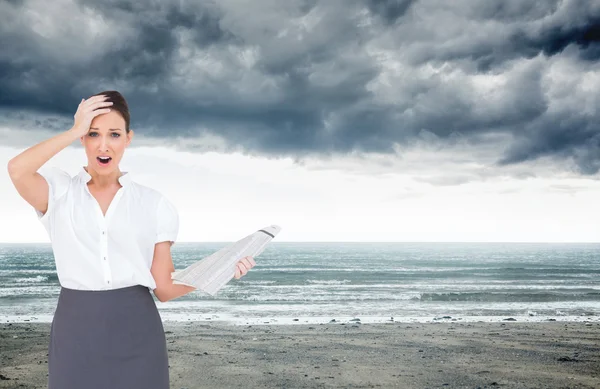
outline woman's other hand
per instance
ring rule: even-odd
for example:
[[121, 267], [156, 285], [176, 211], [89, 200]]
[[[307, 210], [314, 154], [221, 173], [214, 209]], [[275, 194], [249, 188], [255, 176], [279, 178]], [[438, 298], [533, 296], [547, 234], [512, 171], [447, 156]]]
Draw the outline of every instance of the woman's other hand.
[[246, 275], [248, 271], [256, 265], [256, 263], [253, 258], [252, 256], [248, 256], [243, 258], [236, 264], [235, 279], [239, 279], [245, 275]]
[[71, 130], [77, 137], [81, 137], [87, 134], [93, 120], [96, 116], [110, 112], [110, 108], [104, 108], [112, 105], [113, 103], [106, 100], [108, 96], [102, 95], [96, 95], [98, 96], [93, 96], [86, 100], [82, 99], [74, 116], [74, 124]]

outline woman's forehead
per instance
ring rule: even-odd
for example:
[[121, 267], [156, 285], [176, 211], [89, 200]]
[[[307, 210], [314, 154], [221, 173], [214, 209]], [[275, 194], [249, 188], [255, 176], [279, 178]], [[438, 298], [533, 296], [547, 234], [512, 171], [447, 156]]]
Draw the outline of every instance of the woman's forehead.
[[121, 115], [118, 112], [112, 111], [111, 112], [104, 114], [98, 116], [94, 118], [89, 128], [102, 131], [110, 131], [111, 129], [116, 130], [116, 129], [125, 130], [125, 121]]

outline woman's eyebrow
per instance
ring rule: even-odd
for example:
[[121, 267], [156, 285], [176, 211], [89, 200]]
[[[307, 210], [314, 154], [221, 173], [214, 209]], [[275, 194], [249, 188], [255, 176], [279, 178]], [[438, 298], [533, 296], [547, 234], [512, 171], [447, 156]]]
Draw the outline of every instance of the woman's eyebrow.
[[[122, 129], [118, 128], [113, 128], [109, 129], [109, 131], [122, 131]], [[96, 128], [90, 127], [90, 130], [99, 130], [99, 128]]]

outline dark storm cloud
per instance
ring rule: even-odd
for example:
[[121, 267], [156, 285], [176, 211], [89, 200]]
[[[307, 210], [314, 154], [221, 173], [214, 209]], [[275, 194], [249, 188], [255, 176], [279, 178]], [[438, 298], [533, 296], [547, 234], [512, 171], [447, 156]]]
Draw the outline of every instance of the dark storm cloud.
[[416, 0], [367, 0], [367, 5], [370, 11], [378, 15], [383, 18], [386, 23], [393, 23], [397, 21], [400, 17], [406, 13], [409, 8]]
[[516, 32], [510, 37], [510, 41], [515, 45], [517, 51], [527, 56], [534, 56], [541, 51], [545, 54], [550, 56], [555, 55], [563, 51], [568, 45], [577, 45], [581, 50], [580, 55], [582, 59], [593, 61], [600, 59], [600, 15], [595, 15], [591, 14], [580, 23], [573, 25], [555, 25], [544, 28], [536, 34], [531, 34], [525, 29]]
[[547, 155], [558, 155], [566, 157], [573, 157], [582, 174], [595, 174], [600, 168], [600, 133], [597, 122], [592, 121], [582, 116], [550, 115], [528, 125], [524, 132], [507, 152], [505, 157], [499, 162], [503, 164], [512, 164]]
[[99, 3], [88, 0], [51, 6], [43, 2], [0, 2], [0, 109], [13, 112], [57, 115], [70, 119], [80, 98], [107, 89], [122, 90], [132, 109], [132, 126], [147, 136], [170, 139], [175, 135], [190, 139], [209, 132], [256, 153], [300, 156], [305, 154], [358, 151], [393, 152], [394, 142], [409, 147], [425, 130], [443, 141], [458, 135], [474, 139], [483, 134], [508, 134], [514, 141], [507, 149], [498, 149], [499, 167], [547, 156], [574, 161], [582, 174], [596, 174], [600, 168], [598, 64], [600, 60], [600, 5], [593, 1], [538, 1], [347, 0], [271, 2], [259, 1], [243, 3], [232, 1], [197, 2], [183, 1], [143, 3], [122, 0]]

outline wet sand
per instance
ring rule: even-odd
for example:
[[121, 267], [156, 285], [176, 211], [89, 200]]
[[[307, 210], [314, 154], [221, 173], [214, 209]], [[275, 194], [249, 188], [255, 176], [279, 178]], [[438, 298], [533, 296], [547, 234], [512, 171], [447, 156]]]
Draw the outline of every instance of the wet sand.
[[[600, 388], [600, 322], [559, 322], [448, 323], [394, 323], [380, 324], [336, 323], [309, 325], [231, 325], [215, 323], [164, 323], [169, 353], [171, 385], [172, 389], [193, 388], [435, 388]], [[46, 323], [0, 323], [0, 388], [45, 388], [47, 380], [47, 352], [50, 324]]]

